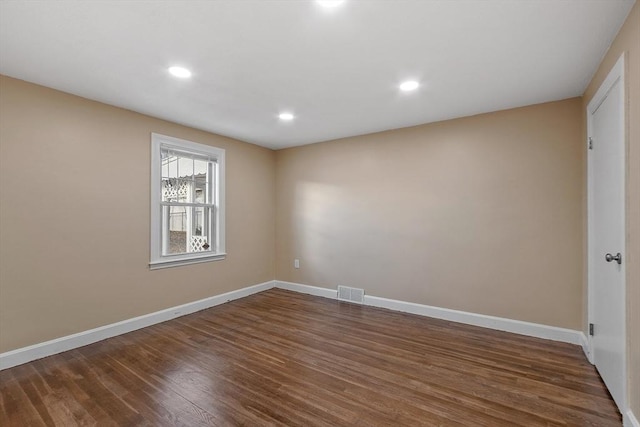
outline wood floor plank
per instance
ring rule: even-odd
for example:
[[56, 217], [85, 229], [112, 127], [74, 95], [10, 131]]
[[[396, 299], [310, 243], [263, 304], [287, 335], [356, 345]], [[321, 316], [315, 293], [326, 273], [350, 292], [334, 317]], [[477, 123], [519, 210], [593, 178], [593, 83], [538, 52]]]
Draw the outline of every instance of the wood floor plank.
[[0, 426], [71, 426], [75, 425], [154, 426], [591, 426], [621, 426], [621, 416], [593, 366], [588, 363], [579, 347], [482, 328], [273, 289], [249, 297], [0, 372]]

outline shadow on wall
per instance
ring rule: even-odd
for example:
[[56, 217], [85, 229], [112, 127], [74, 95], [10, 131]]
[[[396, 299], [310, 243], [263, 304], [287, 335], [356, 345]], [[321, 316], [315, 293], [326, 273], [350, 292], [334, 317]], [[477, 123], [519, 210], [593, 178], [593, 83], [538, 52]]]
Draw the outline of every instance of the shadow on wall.
[[[427, 245], [430, 225], [425, 222], [423, 228], [408, 232], [405, 224], [415, 224], [421, 215], [419, 208], [407, 209], [407, 204], [411, 204], [419, 195], [405, 193], [382, 183], [355, 188], [305, 181], [295, 184], [292, 212], [293, 229], [298, 247], [293, 248], [293, 254], [303, 260], [301, 282], [335, 289], [339, 284], [367, 289], [370, 283], [397, 283], [395, 271], [399, 268], [403, 269], [406, 277], [414, 277], [416, 282], [424, 282], [424, 263], [416, 263], [398, 256], [398, 252], [406, 249], [394, 247], [393, 242], [400, 238], [406, 246], [417, 248]], [[382, 260], [393, 260], [393, 268], [386, 264]]]

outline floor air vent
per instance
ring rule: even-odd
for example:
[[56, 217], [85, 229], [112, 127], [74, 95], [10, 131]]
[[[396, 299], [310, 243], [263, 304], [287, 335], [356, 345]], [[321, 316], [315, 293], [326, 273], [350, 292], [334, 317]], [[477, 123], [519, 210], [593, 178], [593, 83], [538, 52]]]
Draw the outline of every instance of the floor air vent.
[[338, 291], [337, 298], [338, 300], [352, 302], [362, 304], [364, 303], [364, 289], [348, 287], [344, 286], [338, 286]]

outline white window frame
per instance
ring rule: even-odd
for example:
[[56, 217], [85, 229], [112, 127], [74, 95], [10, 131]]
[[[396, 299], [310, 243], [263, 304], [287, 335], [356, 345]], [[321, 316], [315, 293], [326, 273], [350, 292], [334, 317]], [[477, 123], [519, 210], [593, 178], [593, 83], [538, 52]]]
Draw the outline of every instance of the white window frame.
[[[214, 147], [160, 134], [152, 133], [151, 138], [151, 195], [150, 264], [150, 269], [157, 269], [225, 259], [226, 255], [225, 246], [225, 149]], [[215, 208], [212, 213], [215, 226], [212, 231], [214, 239], [214, 251], [208, 252], [195, 252], [171, 255], [162, 255], [162, 175], [161, 170], [162, 160], [161, 153], [163, 149], [168, 149], [190, 153], [196, 155], [203, 155], [215, 159], [217, 165], [217, 185], [214, 202]]]

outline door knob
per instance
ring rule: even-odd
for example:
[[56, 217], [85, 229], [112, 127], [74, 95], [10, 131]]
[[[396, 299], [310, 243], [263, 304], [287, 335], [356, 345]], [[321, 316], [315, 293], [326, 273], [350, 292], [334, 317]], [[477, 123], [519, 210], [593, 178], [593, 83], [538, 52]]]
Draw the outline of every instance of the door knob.
[[621, 253], [617, 253], [615, 256], [610, 253], [608, 253], [605, 255], [605, 259], [607, 262], [611, 262], [615, 260], [618, 264], [621, 264], [622, 262], [622, 258]]

